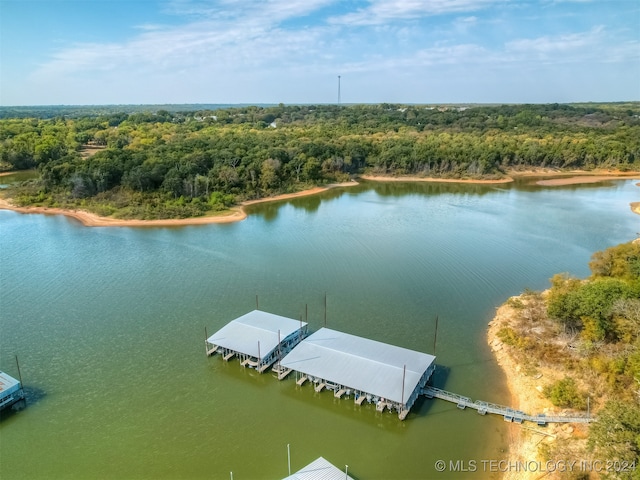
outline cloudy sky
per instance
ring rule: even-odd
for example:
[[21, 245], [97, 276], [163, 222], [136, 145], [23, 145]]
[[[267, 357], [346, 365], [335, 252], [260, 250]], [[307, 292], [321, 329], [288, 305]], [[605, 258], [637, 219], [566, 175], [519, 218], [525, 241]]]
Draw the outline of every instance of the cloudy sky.
[[336, 103], [340, 76], [342, 103], [496, 103], [603, 101], [640, 100], [640, 0], [116, 0], [0, 0], [0, 105], [194, 103]]

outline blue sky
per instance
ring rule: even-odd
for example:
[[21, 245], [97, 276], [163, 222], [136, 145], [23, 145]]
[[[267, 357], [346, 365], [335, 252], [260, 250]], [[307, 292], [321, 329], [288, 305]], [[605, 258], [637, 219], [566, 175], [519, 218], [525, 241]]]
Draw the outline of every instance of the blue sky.
[[0, 105], [198, 103], [336, 103], [338, 79], [341, 75], [341, 100], [345, 103], [526, 103], [640, 100], [640, 1], [634, 0], [135, 0], [0, 0]]

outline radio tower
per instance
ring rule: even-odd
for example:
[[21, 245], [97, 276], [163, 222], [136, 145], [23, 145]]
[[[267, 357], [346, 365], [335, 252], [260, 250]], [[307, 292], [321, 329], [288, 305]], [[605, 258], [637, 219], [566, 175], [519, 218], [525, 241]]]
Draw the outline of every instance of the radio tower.
[[341, 101], [341, 93], [340, 89], [341, 85], [340, 84], [341, 77], [342, 76], [338, 75], [338, 105], [340, 105]]

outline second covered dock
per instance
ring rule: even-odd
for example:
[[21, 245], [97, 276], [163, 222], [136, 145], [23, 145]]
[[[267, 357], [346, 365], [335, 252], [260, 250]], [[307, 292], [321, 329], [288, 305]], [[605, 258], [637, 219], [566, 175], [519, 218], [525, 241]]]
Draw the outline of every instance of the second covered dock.
[[375, 341], [326, 328], [322, 328], [301, 342], [288, 354], [280, 362], [282, 368], [298, 372], [298, 385], [308, 380], [315, 384], [316, 392], [325, 388], [333, 391], [336, 397], [354, 394], [355, 402], [360, 404], [365, 400], [376, 405], [377, 411], [383, 411], [386, 407], [397, 411], [401, 420], [405, 418], [435, 369], [435, 356]]

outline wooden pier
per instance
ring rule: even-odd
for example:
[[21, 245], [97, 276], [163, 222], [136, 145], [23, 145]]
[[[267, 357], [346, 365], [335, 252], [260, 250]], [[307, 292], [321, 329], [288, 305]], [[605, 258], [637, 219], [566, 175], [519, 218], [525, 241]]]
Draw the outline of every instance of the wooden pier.
[[589, 416], [564, 416], [560, 415], [550, 416], [543, 414], [531, 415], [524, 412], [500, 405], [478, 400], [474, 402], [468, 397], [436, 388], [431, 386], [428, 386], [422, 389], [422, 393], [428, 398], [437, 398], [454, 403], [458, 408], [463, 409], [468, 407], [476, 410], [480, 415], [491, 414], [502, 415], [505, 421], [509, 422], [520, 423], [527, 421], [536, 423], [539, 425], [545, 425], [548, 423], [588, 423], [597, 420], [593, 417]]

